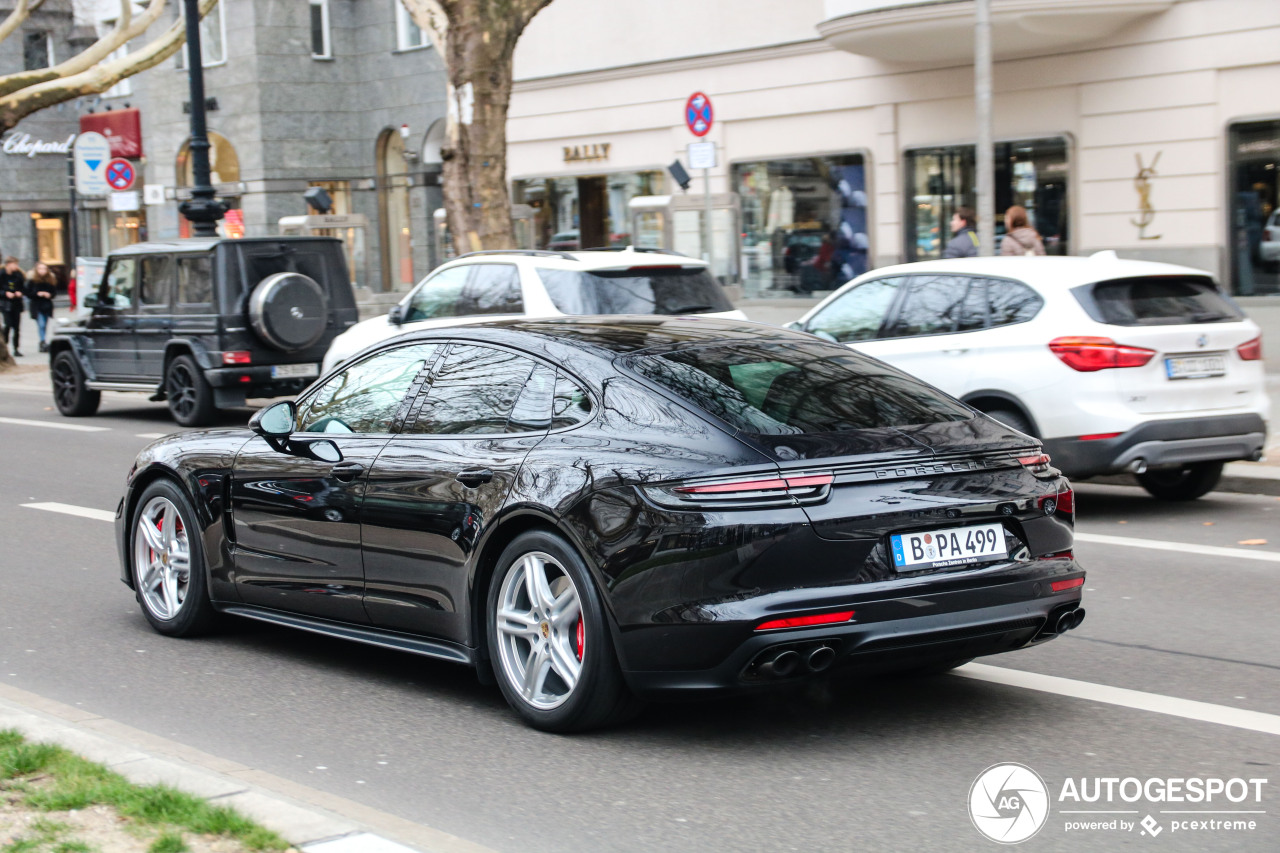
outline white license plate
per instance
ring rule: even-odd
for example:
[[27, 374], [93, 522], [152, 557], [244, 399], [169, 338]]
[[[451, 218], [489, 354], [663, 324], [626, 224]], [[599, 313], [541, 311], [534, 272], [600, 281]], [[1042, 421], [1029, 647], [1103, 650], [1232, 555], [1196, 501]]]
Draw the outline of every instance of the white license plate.
[[288, 378], [311, 377], [319, 376], [319, 365], [314, 363], [298, 364], [276, 365], [272, 366], [272, 378]]
[[1008, 557], [1003, 525], [996, 523], [988, 524], [913, 533], [894, 534], [890, 537], [894, 562], [896, 568], [937, 568]]
[[1226, 361], [1223, 353], [1212, 354], [1175, 356], [1165, 358], [1167, 377], [1172, 380], [1217, 377], [1226, 375]]

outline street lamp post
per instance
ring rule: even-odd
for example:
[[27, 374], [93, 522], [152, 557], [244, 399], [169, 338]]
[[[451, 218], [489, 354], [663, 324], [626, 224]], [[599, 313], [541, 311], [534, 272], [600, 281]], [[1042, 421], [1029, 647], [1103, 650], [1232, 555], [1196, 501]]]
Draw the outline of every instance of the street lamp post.
[[217, 236], [216, 224], [224, 215], [227, 206], [215, 198], [215, 190], [211, 184], [209, 154], [210, 144], [207, 137], [203, 67], [200, 37], [200, 18], [197, 0], [184, 0], [187, 52], [187, 65], [190, 93], [191, 134], [189, 145], [192, 168], [191, 198], [180, 205], [180, 211], [192, 224], [192, 235], [198, 237]]

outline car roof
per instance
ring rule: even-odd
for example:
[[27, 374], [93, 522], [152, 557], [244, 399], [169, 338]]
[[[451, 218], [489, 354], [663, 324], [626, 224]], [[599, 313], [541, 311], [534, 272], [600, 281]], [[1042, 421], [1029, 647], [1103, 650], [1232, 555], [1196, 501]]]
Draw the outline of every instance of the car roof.
[[667, 350], [684, 345], [764, 341], [814, 343], [813, 336], [779, 327], [746, 321], [682, 316], [612, 315], [603, 316], [500, 320], [455, 327], [440, 327], [407, 333], [394, 338], [400, 343], [417, 340], [487, 338], [496, 343], [533, 337], [553, 348], [558, 344], [576, 350], [587, 350], [606, 358], [642, 352]]
[[246, 238], [202, 237], [188, 238], [166, 241], [151, 241], [132, 244], [111, 251], [110, 256], [118, 256], [162, 253], [207, 251], [222, 243], [249, 244], [263, 243], [336, 242], [337, 238], [320, 236], [300, 235]]
[[896, 275], [930, 273], [934, 274], [951, 273], [994, 276], [1020, 280], [1044, 289], [1069, 289], [1080, 285], [1120, 278], [1147, 276], [1194, 275], [1212, 278], [1212, 274], [1204, 270], [1166, 263], [1118, 258], [1114, 252], [1104, 251], [1087, 257], [1073, 256], [1005, 256], [964, 258], [924, 261], [877, 268], [859, 277], [865, 279]]
[[496, 250], [470, 253], [448, 261], [447, 266], [474, 263], [509, 263], [521, 259], [535, 260], [538, 266], [548, 268], [586, 271], [651, 266], [676, 266], [704, 268], [708, 265], [703, 260], [686, 256], [673, 251], [628, 247], [618, 249], [606, 248], [583, 250]]

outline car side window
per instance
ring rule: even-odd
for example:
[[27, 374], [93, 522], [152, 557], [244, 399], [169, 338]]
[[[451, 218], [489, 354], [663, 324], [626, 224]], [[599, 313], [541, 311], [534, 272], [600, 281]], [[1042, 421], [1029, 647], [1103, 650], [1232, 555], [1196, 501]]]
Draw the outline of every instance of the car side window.
[[868, 340], [878, 337], [886, 315], [896, 296], [903, 279], [899, 277], [873, 280], [854, 287], [826, 306], [806, 323], [806, 331], [841, 343]]
[[477, 264], [469, 268], [471, 272], [461, 291], [456, 311], [458, 316], [484, 314], [518, 314], [524, 311], [518, 267], [510, 264]]
[[424, 282], [413, 295], [405, 315], [405, 323], [442, 317], [456, 316], [456, 309], [469, 275], [470, 267], [464, 265], [439, 271]]
[[980, 330], [987, 327], [988, 311], [987, 293], [988, 287], [988, 280], [969, 276], [966, 293], [958, 313], [956, 332], [966, 331]]
[[213, 311], [212, 272], [212, 258], [208, 255], [193, 255], [176, 257], [177, 283], [176, 310], [182, 313], [209, 313]]
[[139, 296], [139, 305], [143, 310], [160, 311], [167, 310], [170, 306], [173, 284], [173, 258], [168, 255], [157, 255], [143, 258], [140, 267]]
[[964, 311], [971, 277], [955, 275], [919, 275], [908, 277], [903, 300], [896, 316], [892, 321], [887, 331], [887, 337], [903, 337], [955, 332]]
[[100, 287], [98, 304], [122, 310], [131, 308], [136, 280], [137, 259], [132, 257], [112, 259]]
[[552, 429], [559, 429], [576, 425], [585, 421], [590, 417], [592, 409], [590, 397], [586, 393], [574, 380], [562, 373], [558, 373], [556, 381], [552, 415]]
[[390, 433], [402, 405], [409, 403], [421, 384], [415, 382], [434, 359], [439, 344], [416, 344], [381, 352], [354, 364], [332, 377], [299, 408], [297, 431], [308, 432], [374, 434]]
[[403, 432], [422, 434], [497, 434], [524, 430], [508, 425], [517, 399], [530, 380], [537, 363], [527, 357], [491, 347], [468, 344], [453, 344], [432, 376], [430, 388], [420, 406], [416, 405]]
[[556, 378], [556, 369], [540, 363], [535, 366], [529, 379], [513, 406], [508, 422], [508, 432], [525, 432], [542, 431], [548, 429], [551, 425]]
[[1024, 322], [1033, 318], [1043, 305], [1043, 299], [1033, 290], [1023, 283], [1002, 279], [989, 279], [987, 288], [992, 327]]

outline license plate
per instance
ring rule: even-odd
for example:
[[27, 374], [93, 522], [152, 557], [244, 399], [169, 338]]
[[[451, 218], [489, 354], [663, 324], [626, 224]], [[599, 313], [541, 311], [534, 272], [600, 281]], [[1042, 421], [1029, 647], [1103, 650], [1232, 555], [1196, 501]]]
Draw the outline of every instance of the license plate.
[[319, 365], [314, 363], [307, 364], [299, 364], [273, 365], [271, 373], [273, 378], [288, 378], [311, 377], [319, 376]]
[[890, 537], [894, 562], [896, 568], [939, 568], [1007, 557], [1004, 529], [1000, 523], [987, 524], [912, 533], [894, 534]]
[[1167, 377], [1172, 380], [1185, 379], [1206, 378], [1224, 376], [1226, 372], [1226, 361], [1223, 353], [1199, 355], [1175, 356], [1165, 358]]

